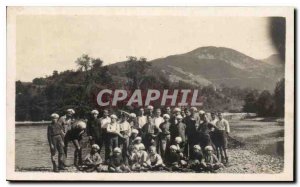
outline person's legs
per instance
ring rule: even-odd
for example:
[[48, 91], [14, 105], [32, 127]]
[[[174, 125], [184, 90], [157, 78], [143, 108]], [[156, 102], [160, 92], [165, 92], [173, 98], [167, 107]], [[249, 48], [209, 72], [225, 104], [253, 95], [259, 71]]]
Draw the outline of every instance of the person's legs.
[[59, 169], [64, 169], [65, 163], [64, 147], [64, 144], [62, 139], [59, 135], [57, 142], [58, 158], [58, 165]]
[[79, 141], [76, 139], [72, 141], [75, 147], [74, 156], [74, 165], [77, 166], [82, 164], [82, 152]]

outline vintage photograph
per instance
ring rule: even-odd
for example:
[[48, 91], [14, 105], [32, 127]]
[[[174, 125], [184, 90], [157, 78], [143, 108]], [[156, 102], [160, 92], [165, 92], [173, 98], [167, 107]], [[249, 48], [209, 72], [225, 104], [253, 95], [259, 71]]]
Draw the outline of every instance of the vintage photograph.
[[281, 7], [239, 8], [160, 7], [7, 7], [7, 180], [50, 180], [129, 181], [294, 181], [294, 15], [294, 9]]

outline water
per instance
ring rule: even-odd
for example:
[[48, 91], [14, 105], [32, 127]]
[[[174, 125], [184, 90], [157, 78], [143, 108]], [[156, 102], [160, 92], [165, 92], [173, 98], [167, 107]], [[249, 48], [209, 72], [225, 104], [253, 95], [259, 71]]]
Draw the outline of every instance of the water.
[[[18, 125], [16, 127], [16, 158], [15, 162], [16, 164], [16, 168], [21, 169], [46, 168], [52, 168], [52, 164], [50, 158], [50, 150], [47, 138], [47, 125], [43, 124], [44, 125], [26, 125], [22, 126]], [[68, 148], [69, 146], [68, 153], [68, 157], [66, 161], [67, 164], [73, 164], [74, 145], [70, 142]], [[82, 145], [83, 149], [83, 157], [87, 153], [88, 149], [87, 148], [88, 145], [85, 136], [82, 142], [84, 144]], [[57, 161], [57, 155], [56, 158]]]

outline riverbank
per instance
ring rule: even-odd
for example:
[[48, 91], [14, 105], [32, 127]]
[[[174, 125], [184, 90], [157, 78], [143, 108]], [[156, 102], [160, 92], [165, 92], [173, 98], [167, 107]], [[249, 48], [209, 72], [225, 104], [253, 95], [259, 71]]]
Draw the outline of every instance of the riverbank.
[[[241, 120], [230, 120], [231, 133], [230, 133], [228, 154], [229, 156], [229, 164], [223, 169], [218, 170], [218, 172], [223, 173], [279, 173], [283, 171], [284, 161], [283, 157], [284, 149], [283, 145], [284, 139], [284, 125], [276, 119], [261, 120], [253, 119], [245, 119]], [[17, 166], [15, 171], [29, 171], [52, 172], [51, 164], [48, 164], [41, 167], [27, 167]], [[88, 153], [87, 143], [87, 137], [83, 137], [83, 151], [84, 155]], [[47, 143], [46, 141], [44, 145], [45, 155], [45, 159], [49, 159]], [[68, 169], [62, 172], [78, 172], [74, 166], [66, 168]], [[72, 159], [70, 158], [67, 163], [72, 165]], [[70, 149], [74, 146], [70, 144]], [[73, 155], [71, 151], [69, 155]]]

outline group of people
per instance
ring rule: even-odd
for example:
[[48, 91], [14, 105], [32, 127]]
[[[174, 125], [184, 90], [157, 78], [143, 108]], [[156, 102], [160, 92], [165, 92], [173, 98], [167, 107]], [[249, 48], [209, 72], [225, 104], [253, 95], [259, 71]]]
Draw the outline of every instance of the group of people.
[[[74, 164], [79, 170], [86, 171], [96, 171], [100, 172], [105, 170], [104, 165], [108, 166], [107, 170], [110, 172], [122, 172], [139, 171], [156, 170], [179, 171], [192, 170], [199, 172], [204, 171], [213, 172], [222, 167], [228, 163], [227, 147], [230, 130], [228, 121], [223, 118], [222, 113], [208, 113], [202, 110], [198, 111], [196, 107], [186, 108], [174, 108], [172, 111], [169, 106], [162, 112], [161, 108], [154, 109], [153, 105], [148, 107], [139, 109], [138, 114], [121, 111], [119, 116], [112, 114], [107, 110], [103, 110], [101, 118], [97, 110], [92, 110], [90, 119], [86, 120], [75, 120], [74, 116], [75, 112], [73, 109], [68, 109], [65, 115], [60, 117], [55, 113], [51, 115], [52, 122], [48, 127], [48, 138], [51, 154], [51, 159], [54, 171], [64, 170], [66, 166], [65, 159], [67, 156], [68, 143], [72, 141], [75, 147], [74, 158]], [[82, 137], [85, 132], [88, 137], [91, 149], [89, 154], [82, 158], [82, 152], [81, 141]], [[55, 160], [56, 150], [58, 153], [58, 166]], [[99, 154], [104, 151], [104, 158]]]

